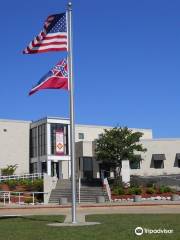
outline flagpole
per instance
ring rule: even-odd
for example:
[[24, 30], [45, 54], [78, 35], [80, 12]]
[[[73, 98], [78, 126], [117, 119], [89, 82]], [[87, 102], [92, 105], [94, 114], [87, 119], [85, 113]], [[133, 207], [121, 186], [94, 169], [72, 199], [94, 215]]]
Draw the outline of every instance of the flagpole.
[[72, 64], [73, 60], [72, 51], [73, 51], [72, 46], [72, 4], [70, 1], [68, 4], [67, 18], [68, 26], [68, 60], [69, 76], [69, 80], [70, 100], [70, 136], [71, 156], [71, 178], [72, 198], [72, 223], [77, 223], [76, 214], [76, 172], [75, 153], [75, 133], [74, 114], [74, 93], [73, 74], [73, 69]]

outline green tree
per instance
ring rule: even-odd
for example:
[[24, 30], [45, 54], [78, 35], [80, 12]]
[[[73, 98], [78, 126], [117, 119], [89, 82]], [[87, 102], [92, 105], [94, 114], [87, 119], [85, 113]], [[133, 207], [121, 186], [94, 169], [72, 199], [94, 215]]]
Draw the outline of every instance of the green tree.
[[137, 161], [142, 161], [141, 156], [136, 154], [140, 152], [145, 152], [146, 150], [140, 142], [140, 138], [144, 135], [140, 132], [134, 132], [126, 127], [113, 127], [115, 128], [109, 130], [105, 129], [103, 134], [100, 135], [99, 139], [96, 140], [96, 145], [95, 152], [97, 160], [98, 161], [102, 161], [104, 165], [108, 166], [112, 169], [114, 170], [117, 168], [121, 168], [121, 166], [122, 160], [126, 160], [127, 158], [130, 162]]

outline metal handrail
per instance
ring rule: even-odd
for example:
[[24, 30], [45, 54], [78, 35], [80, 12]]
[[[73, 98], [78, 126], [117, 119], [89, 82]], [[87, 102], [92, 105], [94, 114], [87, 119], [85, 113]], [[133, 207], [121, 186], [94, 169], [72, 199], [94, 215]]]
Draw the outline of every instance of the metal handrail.
[[6, 203], [6, 199], [8, 199], [8, 204], [12, 203], [11, 202], [11, 197], [15, 195], [13, 194], [18, 194], [19, 201], [18, 202], [19, 206], [21, 203], [21, 197], [25, 195], [23, 194], [27, 194], [27, 193], [33, 196], [33, 200], [32, 205], [34, 205], [35, 201], [35, 194], [49, 194], [46, 192], [22, 192], [6, 191], [0, 191], [0, 199], [3, 199], [4, 201], [4, 206]]
[[0, 182], [2, 182], [8, 180], [12, 180], [27, 179], [31, 179], [33, 180], [39, 178], [43, 178], [43, 175], [45, 174], [41, 173], [34, 173], [32, 174], [16, 175], [0, 176]]
[[81, 202], [81, 172], [79, 172], [78, 185], [78, 201], [80, 205]]
[[112, 201], [111, 196], [111, 191], [107, 177], [106, 179], [105, 177], [103, 183], [106, 188], [106, 192], [107, 192], [110, 203]]

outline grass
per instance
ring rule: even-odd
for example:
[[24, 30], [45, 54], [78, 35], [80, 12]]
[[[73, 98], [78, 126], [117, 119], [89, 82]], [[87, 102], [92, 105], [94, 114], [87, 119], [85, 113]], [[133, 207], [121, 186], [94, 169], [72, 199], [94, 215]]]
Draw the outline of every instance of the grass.
[[[79, 227], [53, 227], [47, 226], [47, 223], [54, 222], [63, 222], [65, 216], [38, 216], [16, 217], [11, 218], [9, 217], [0, 218], [0, 240], [57, 240], [55, 239], [62, 240], [128, 240], [137, 239], [148, 240], [146, 239], [155, 240], [167, 239], [180, 240], [180, 214], [139, 214], [113, 214], [111, 215], [95, 215], [87, 216], [87, 221], [97, 221], [102, 223], [100, 225]], [[134, 233], [134, 229], [138, 226], [151, 229], [165, 228], [174, 230], [174, 234], [145, 234], [141, 236], [136, 236]]]

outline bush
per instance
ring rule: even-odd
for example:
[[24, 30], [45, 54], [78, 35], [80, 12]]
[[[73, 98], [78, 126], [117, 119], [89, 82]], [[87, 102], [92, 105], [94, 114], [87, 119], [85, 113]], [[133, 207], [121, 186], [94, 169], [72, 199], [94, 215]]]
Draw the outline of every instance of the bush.
[[117, 187], [113, 189], [113, 194], [117, 195], [121, 195], [125, 194], [125, 190], [121, 187]]
[[146, 193], [151, 194], [155, 193], [156, 191], [153, 187], [149, 187], [148, 189], [147, 187]]
[[133, 194], [138, 195], [139, 195], [143, 192], [142, 191], [140, 187], [132, 187], [128, 189], [128, 194], [133, 195]]
[[165, 193], [172, 192], [172, 189], [168, 186], [166, 186], [162, 185], [161, 187], [160, 185], [159, 192], [161, 193]]
[[39, 192], [42, 192], [43, 190], [43, 179], [35, 179], [33, 183], [32, 181], [32, 185], [33, 189]]
[[24, 199], [24, 203], [31, 204], [29, 203], [33, 203], [33, 197], [28, 197]]
[[19, 179], [18, 181], [18, 185], [22, 185], [27, 186], [31, 184], [31, 180], [27, 179]]
[[114, 186], [120, 187], [121, 186], [122, 187], [123, 186], [122, 179], [123, 178], [115, 178], [113, 181], [113, 186], [116, 187]]
[[[31, 196], [27, 196], [26, 198], [25, 196], [24, 203], [26, 203], [28, 204], [33, 203], [33, 197]], [[38, 202], [36, 197], [34, 197], [34, 203], [37, 203]]]
[[10, 189], [11, 190], [15, 189], [17, 184], [17, 181], [15, 180], [7, 180], [3, 182], [8, 185]]
[[132, 188], [138, 188], [139, 186], [139, 184], [137, 180], [136, 179], [132, 179], [131, 177], [130, 182], [131, 189]]
[[2, 168], [1, 170], [1, 174], [2, 176], [6, 176], [13, 175], [15, 172], [17, 168], [17, 164], [13, 165], [7, 165], [7, 167], [6, 168]]

